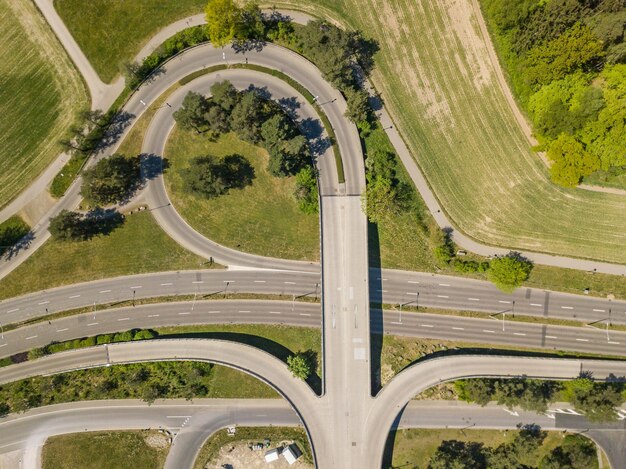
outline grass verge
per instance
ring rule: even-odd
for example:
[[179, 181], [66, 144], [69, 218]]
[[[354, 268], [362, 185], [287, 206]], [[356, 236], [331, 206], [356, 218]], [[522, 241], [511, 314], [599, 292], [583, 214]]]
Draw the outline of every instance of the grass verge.
[[58, 142], [76, 118], [78, 111], [88, 105], [88, 95], [80, 76], [55, 36], [31, 0], [0, 0], [0, 16], [2, 23], [0, 38], [4, 46], [0, 52], [0, 74], [2, 81], [0, 88], [0, 101], [2, 105], [2, 117], [0, 121], [0, 209], [20, 192], [29, 186], [33, 181], [57, 156], [62, 150]]
[[[243, 251], [265, 256], [314, 261], [319, 260], [319, 241], [318, 218], [316, 214], [305, 214], [300, 211], [293, 195], [295, 187], [295, 177], [279, 178], [271, 176], [267, 170], [268, 155], [266, 151], [242, 141], [232, 133], [222, 135], [214, 142], [192, 131], [185, 131], [175, 127], [168, 140], [165, 153], [169, 166], [165, 174], [166, 187], [173, 204], [181, 215], [193, 228], [215, 242]], [[255, 176], [252, 185], [239, 190], [231, 190], [226, 194], [213, 199], [205, 199], [186, 192], [180, 171], [188, 166], [192, 158], [208, 154], [220, 157], [235, 154], [243, 156], [253, 165]]]
[[[476, 442], [487, 448], [494, 448], [505, 443], [511, 443], [515, 437], [517, 431], [484, 430], [429, 429], [401, 429], [391, 433], [393, 444], [392, 467], [397, 468], [403, 467], [415, 469], [426, 469], [432, 456], [443, 441], [452, 440], [467, 442]], [[565, 436], [562, 432], [548, 431], [545, 439], [536, 452], [527, 454], [525, 460], [518, 462], [525, 467], [537, 467], [544, 456], [548, 455], [553, 449], [561, 445]]]
[[238, 443], [257, 442], [263, 442], [265, 438], [271, 440], [271, 448], [283, 441], [294, 441], [302, 452], [302, 462], [312, 463], [312, 456], [307, 436], [304, 430], [300, 428], [282, 427], [237, 427], [236, 432], [234, 436], [228, 435], [226, 430], [221, 430], [210, 436], [202, 447], [194, 464], [193, 469], [203, 469], [218, 456], [221, 448], [227, 445], [232, 446]]
[[127, 467], [131, 460], [133, 469], [154, 469], [163, 467], [170, 445], [168, 437], [161, 433], [153, 430], [143, 430], [139, 431], [91, 432], [71, 434], [49, 437], [42, 450], [42, 469], [49, 469], [115, 469]]
[[147, 41], [163, 27], [177, 20], [193, 14], [201, 13], [207, 0], [182, 0], [163, 2], [158, 0], [126, 1], [95, 0], [90, 2], [88, 9], [82, 0], [55, 0], [54, 4], [57, 11], [102, 80], [107, 83], [112, 82], [119, 73], [125, 61], [132, 60]]
[[38, 290], [91, 280], [124, 275], [158, 271], [192, 269], [198, 268], [204, 259], [186, 251], [159, 229], [148, 211], [127, 215], [125, 224], [107, 236], [98, 236], [88, 241], [70, 242], [50, 240], [10, 274], [0, 281], [0, 299], [16, 296]]

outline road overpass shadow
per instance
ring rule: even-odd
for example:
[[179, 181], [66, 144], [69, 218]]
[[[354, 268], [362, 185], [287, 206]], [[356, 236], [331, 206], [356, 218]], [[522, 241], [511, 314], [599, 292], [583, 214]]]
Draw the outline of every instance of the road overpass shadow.
[[[260, 349], [272, 355], [286, 363], [288, 357], [298, 351], [293, 351], [279, 343], [269, 339], [262, 337], [244, 333], [215, 331], [216, 332], [203, 332], [172, 334], [160, 335], [158, 339], [171, 339], [192, 338], [213, 339], [230, 341], [252, 346]], [[317, 369], [316, 372], [307, 379], [307, 383], [317, 395], [321, 395], [322, 385]], [[317, 364], [319, 360], [318, 353], [312, 350], [303, 351], [308, 360]]]
[[394, 469], [394, 466], [392, 465], [393, 459], [393, 451], [396, 437], [400, 420], [405, 409], [405, 407], [403, 407], [396, 417], [393, 423], [387, 438], [384, 449], [382, 463], [381, 468], [386, 469]]
[[370, 369], [371, 395], [376, 395], [381, 388], [381, 358], [384, 332], [383, 327], [383, 312], [380, 306], [380, 298], [382, 287], [382, 272], [381, 267], [379, 238], [377, 225], [368, 222], [368, 262], [370, 267], [369, 271], [370, 331]]

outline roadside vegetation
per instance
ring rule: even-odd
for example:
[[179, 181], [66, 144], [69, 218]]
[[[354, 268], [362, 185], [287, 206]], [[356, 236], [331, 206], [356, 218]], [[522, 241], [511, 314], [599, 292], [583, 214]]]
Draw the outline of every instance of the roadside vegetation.
[[156, 430], [141, 430], [135, 431], [87, 432], [55, 436], [48, 438], [42, 449], [41, 461], [43, 469], [112, 469], [127, 467], [130, 460], [134, 469], [155, 469], [163, 467], [170, 445], [168, 436]]
[[[13, 412], [22, 412], [30, 408], [57, 403], [84, 400], [136, 398], [150, 402], [163, 398], [279, 398], [278, 393], [256, 378], [232, 368], [201, 362], [156, 362], [125, 365], [117, 365], [101, 369], [90, 369], [49, 376], [41, 376], [0, 386], [0, 416]], [[287, 364], [291, 356], [306, 356], [308, 384], [319, 388], [320, 351], [321, 343], [319, 329], [280, 326], [254, 325], [203, 325], [201, 326], [165, 327], [152, 330], [134, 330], [83, 338], [57, 343], [2, 359], [1, 366], [39, 358], [51, 353], [109, 343], [162, 338], [197, 338], [229, 340], [257, 347], [275, 356]]]
[[200, 268], [205, 260], [183, 249], [160, 230], [148, 211], [126, 215], [124, 225], [112, 231], [107, 235], [99, 234], [82, 241], [49, 240], [22, 264], [0, 282], [0, 298], [7, 298], [31, 292], [58, 286], [98, 279], [138, 273], [172, 270], [195, 269]]
[[598, 467], [596, 448], [593, 442], [580, 435], [564, 435], [560, 432], [552, 431], [546, 432], [534, 427], [522, 427], [516, 431], [452, 429], [408, 429], [398, 430], [392, 433], [393, 447], [389, 463], [391, 467], [409, 467], [413, 469], [448, 469], [452, 468], [475, 469], [507, 469], [517, 467], [523, 467], [529, 469], [576, 469], [581, 468], [594, 469]]
[[88, 106], [88, 97], [81, 78], [55, 36], [35, 6], [30, 0], [1, 0], [0, 5], [0, 15], [2, 22], [0, 37], [4, 46], [0, 56], [0, 73], [2, 80], [0, 91], [0, 100], [3, 104], [0, 125], [0, 209], [33, 182], [36, 177], [57, 157], [61, 150], [57, 142], [72, 123], [80, 109]]
[[[566, 187], [574, 187], [585, 177], [599, 170], [606, 174], [623, 174], [623, 168], [626, 164], [626, 150], [623, 143], [626, 138], [626, 50], [625, 34], [626, 4], [620, 1], [604, 0], [590, 3], [576, 0], [557, 2], [530, 1], [513, 3], [500, 0], [482, 0], [484, 10], [516, 96], [532, 120], [534, 132], [540, 143], [539, 149], [544, 150], [551, 161], [550, 173], [553, 181]], [[602, 177], [590, 178], [600, 183]]]
[[616, 421], [618, 417], [616, 409], [620, 407], [626, 399], [626, 388], [624, 383], [617, 382], [611, 383], [595, 382], [589, 377], [583, 375], [579, 378], [571, 381], [550, 381], [527, 379], [476, 379], [462, 380], [455, 382], [455, 389], [460, 399], [482, 405], [494, 401], [509, 408], [517, 407], [534, 412], [545, 412], [551, 402], [568, 402], [578, 411], [584, 414], [590, 422], [609, 422]]
[[193, 467], [195, 469], [203, 469], [208, 466], [211, 462], [215, 462], [215, 458], [219, 455], [220, 450], [227, 445], [231, 447], [239, 443], [251, 443], [264, 442], [265, 439], [269, 439], [272, 446], [283, 441], [292, 441], [296, 443], [298, 447], [302, 452], [301, 461], [308, 463], [313, 463], [312, 455], [306, 433], [303, 428], [281, 427], [272, 427], [236, 427], [236, 431], [235, 435], [229, 435], [226, 429], [218, 431], [209, 437], [200, 450]]

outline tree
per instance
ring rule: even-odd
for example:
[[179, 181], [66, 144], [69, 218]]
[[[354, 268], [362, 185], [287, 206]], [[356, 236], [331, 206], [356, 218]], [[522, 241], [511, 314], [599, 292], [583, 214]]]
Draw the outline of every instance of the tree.
[[223, 81], [214, 83], [210, 89], [213, 101], [221, 106], [226, 111], [230, 111], [234, 107], [238, 100], [238, 92], [229, 80], [225, 80]]
[[584, 377], [564, 383], [564, 395], [574, 407], [575, 409], [585, 413], [587, 419], [592, 422], [608, 422], [615, 421], [617, 417], [616, 408], [620, 406], [624, 402], [624, 398], [620, 391], [619, 385], [610, 383], [595, 383], [589, 378]]
[[582, 177], [589, 175], [600, 168], [600, 161], [598, 157], [587, 151], [581, 143], [573, 137], [567, 134], [561, 134], [557, 139], [550, 143], [547, 153], [548, 157], [553, 163], [550, 169], [550, 173], [552, 180], [556, 183], [565, 187], [576, 187], [579, 183]]
[[491, 379], [478, 378], [474, 379], [455, 381], [455, 387], [461, 399], [470, 402], [474, 402], [482, 406], [484, 406], [494, 399], [495, 386], [495, 382]]
[[598, 40], [587, 26], [578, 23], [560, 36], [546, 43], [542, 43], [529, 51], [526, 57], [524, 74], [529, 83], [534, 86], [549, 83], [554, 80], [559, 80], [572, 71], [583, 69], [604, 55], [602, 43]]
[[255, 91], [241, 92], [239, 100], [232, 110], [231, 115], [231, 129], [236, 132], [241, 139], [250, 143], [257, 143], [260, 138], [260, 132], [261, 124], [266, 118], [264, 102]]
[[524, 258], [519, 253], [511, 252], [507, 256], [497, 258], [491, 261], [489, 270], [487, 272], [487, 278], [495, 284], [501, 290], [509, 293], [512, 292], [524, 282], [529, 276], [533, 266], [531, 262]]
[[594, 444], [588, 439], [580, 436], [568, 435], [564, 440], [562, 445], [555, 448], [547, 455], [542, 459], [539, 465], [539, 469], [587, 469], [591, 467], [595, 467], [597, 463], [597, 454]]
[[245, 4], [243, 8], [240, 10], [235, 33], [236, 38], [243, 41], [250, 40], [261, 40], [265, 37], [266, 29], [264, 15], [256, 2], [252, 1]]
[[232, 0], [209, 0], [205, 9], [209, 39], [215, 47], [223, 47], [233, 39], [237, 30], [240, 16], [240, 10]]
[[181, 175], [185, 184], [185, 188], [191, 192], [206, 198], [212, 198], [223, 194], [234, 188], [242, 188], [250, 184], [254, 176], [254, 169], [247, 159], [239, 155], [229, 155], [220, 160], [211, 155], [201, 157], [197, 157], [192, 160], [189, 167], [182, 170]]
[[62, 210], [57, 216], [50, 219], [49, 230], [53, 238], [59, 240], [74, 240], [83, 239], [85, 235], [84, 225], [82, 221], [82, 217], [79, 213], [66, 210]]
[[106, 205], [120, 202], [127, 197], [136, 185], [140, 175], [140, 163], [138, 157], [130, 158], [117, 154], [115, 154], [98, 162], [94, 167], [83, 172], [83, 180], [81, 188], [81, 194], [86, 198], [99, 204]]
[[398, 212], [398, 207], [396, 203], [396, 193], [390, 181], [381, 177], [377, 177], [366, 186], [365, 198], [361, 202], [369, 220], [373, 223], [381, 223], [389, 217]]
[[281, 143], [282, 143], [293, 135], [293, 127], [286, 116], [283, 112], [277, 112], [264, 122], [261, 126], [260, 133], [265, 147], [269, 149]]
[[298, 135], [288, 140], [283, 142], [269, 149], [270, 158], [268, 164], [268, 171], [275, 176], [286, 176], [295, 174], [310, 163], [310, 156], [306, 139], [303, 135]]
[[222, 133], [226, 132], [230, 129], [229, 124], [229, 117], [226, 111], [222, 107], [214, 103], [208, 107], [209, 109], [205, 116], [206, 123], [211, 131], [218, 133]]
[[205, 97], [190, 90], [183, 100], [182, 106], [173, 114], [176, 123], [184, 129], [189, 130], [193, 129], [199, 132], [207, 123], [206, 115], [209, 109], [208, 103]]
[[287, 357], [288, 370], [292, 372], [293, 376], [300, 379], [305, 380], [314, 372], [313, 367], [305, 353], [299, 352], [295, 354]]
[[347, 109], [345, 115], [352, 122], [357, 123], [367, 121], [370, 108], [369, 103], [369, 96], [367, 92], [360, 88], [347, 87], [344, 91], [347, 103]]
[[483, 445], [480, 443], [470, 442], [468, 443], [456, 440], [445, 440], [440, 445], [435, 453], [431, 458], [429, 462], [428, 469], [486, 469], [485, 455], [483, 451]]

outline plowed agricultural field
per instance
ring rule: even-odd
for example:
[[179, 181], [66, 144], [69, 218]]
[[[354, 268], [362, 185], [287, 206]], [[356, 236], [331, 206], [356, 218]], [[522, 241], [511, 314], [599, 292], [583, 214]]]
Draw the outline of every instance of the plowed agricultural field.
[[0, 0], [0, 42], [3, 46], [0, 50], [0, 207], [4, 206], [31, 182], [60, 152], [58, 141], [70, 125], [78, 109], [87, 105], [87, 96], [82, 81], [60, 45], [35, 7], [30, 0]]
[[380, 42], [374, 81], [404, 138], [432, 188], [457, 227], [467, 234], [484, 243], [501, 246], [626, 263], [626, 197], [580, 190], [567, 190], [551, 184], [543, 162], [533, 153], [513, 114], [495, 75], [495, 66], [491, 61], [470, 0], [316, 0], [315, 4], [299, 1], [279, 2], [279, 6], [290, 6], [336, 18], [339, 22], [366, 31]]

